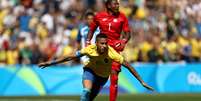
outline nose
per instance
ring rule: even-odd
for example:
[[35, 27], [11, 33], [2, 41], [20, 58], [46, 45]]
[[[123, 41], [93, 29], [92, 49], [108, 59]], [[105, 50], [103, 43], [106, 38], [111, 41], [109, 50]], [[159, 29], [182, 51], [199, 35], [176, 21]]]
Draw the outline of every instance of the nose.
[[103, 44], [103, 47], [106, 48], [107, 46], [107, 44]]
[[103, 45], [102, 43], [102, 48], [106, 48], [107, 46], [108, 45], [104, 43]]

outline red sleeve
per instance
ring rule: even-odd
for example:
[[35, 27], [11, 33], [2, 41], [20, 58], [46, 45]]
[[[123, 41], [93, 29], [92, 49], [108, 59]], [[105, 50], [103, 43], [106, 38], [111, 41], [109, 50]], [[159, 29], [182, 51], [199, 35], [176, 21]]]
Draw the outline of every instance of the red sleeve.
[[124, 21], [123, 26], [123, 31], [126, 32], [130, 32], [129, 23], [128, 25], [128, 20], [124, 14], [123, 16]]
[[94, 15], [93, 22], [91, 22], [90, 27], [90, 32], [94, 33], [94, 32], [97, 28], [98, 26], [97, 15], [95, 17]]

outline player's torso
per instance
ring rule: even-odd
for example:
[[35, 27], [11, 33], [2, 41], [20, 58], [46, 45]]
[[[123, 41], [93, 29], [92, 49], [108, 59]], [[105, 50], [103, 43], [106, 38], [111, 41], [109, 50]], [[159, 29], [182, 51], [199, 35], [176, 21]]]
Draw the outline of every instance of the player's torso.
[[111, 68], [112, 60], [108, 55], [98, 55], [98, 57], [96, 53], [94, 54], [89, 55], [91, 56], [87, 56], [91, 59], [89, 60], [90, 62], [85, 66], [91, 68], [96, 74], [100, 76], [105, 77], [109, 76], [110, 72], [111, 72]]
[[103, 33], [107, 34], [109, 39], [119, 39], [122, 29], [124, 21], [124, 19], [120, 13], [118, 16], [109, 15], [109, 14], [105, 12], [100, 12], [102, 13], [97, 14], [96, 20], [98, 24], [99, 28], [100, 26], [100, 31]]

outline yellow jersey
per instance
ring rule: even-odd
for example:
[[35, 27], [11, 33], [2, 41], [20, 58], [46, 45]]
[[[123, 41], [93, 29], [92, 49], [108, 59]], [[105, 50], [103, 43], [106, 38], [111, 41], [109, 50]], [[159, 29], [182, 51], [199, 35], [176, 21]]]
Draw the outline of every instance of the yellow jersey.
[[112, 61], [115, 61], [120, 63], [121, 64], [122, 64], [124, 59], [123, 60], [123, 56], [122, 56], [113, 49], [112, 47], [108, 46], [108, 52], [107, 52], [103, 54], [99, 54], [97, 51], [97, 46], [95, 45], [89, 45], [88, 47], [81, 49], [80, 53], [85, 55], [89, 57], [89, 61], [85, 64], [84, 68], [88, 68], [92, 69], [95, 74], [102, 77], [108, 77], [110, 75], [111, 71]]

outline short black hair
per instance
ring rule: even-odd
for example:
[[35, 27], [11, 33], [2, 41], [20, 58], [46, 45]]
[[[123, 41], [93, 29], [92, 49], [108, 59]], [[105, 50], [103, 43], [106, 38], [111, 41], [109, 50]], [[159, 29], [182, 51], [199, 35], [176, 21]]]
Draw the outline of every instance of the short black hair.
[[94, 16], [94, 13], [91, 11], [87, 11], [84, 16], [85, 16], [85, 18], [89, 16]]
[[105, 5], [107, 5], [113, 1], [114, 0], [104, 0]]
[[89, 16], [94, 16], [95, 15], [93, 11], [89, 9], [89, 10], [86, 11], [82, 14], [81, 19], [85, 19]]
[[96, 41], [97, 43], [98, 39], [103, 38], [108, 38], [106, 34], [102, 33], [101, 33], [97, 35], [96, 37]]

